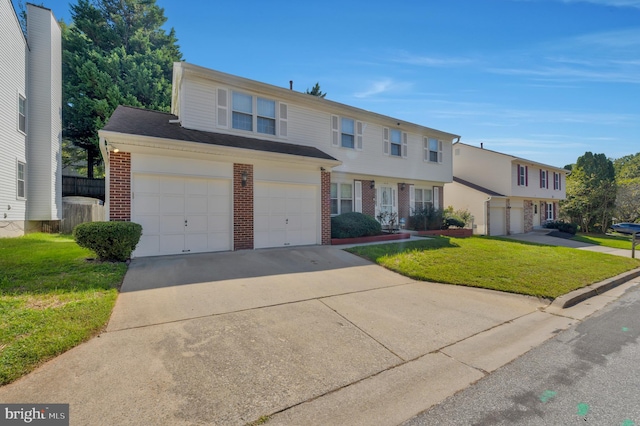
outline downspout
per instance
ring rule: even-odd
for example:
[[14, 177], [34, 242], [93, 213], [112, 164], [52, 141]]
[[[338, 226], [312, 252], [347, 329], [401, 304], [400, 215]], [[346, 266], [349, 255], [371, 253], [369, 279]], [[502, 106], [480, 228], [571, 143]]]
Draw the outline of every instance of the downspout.
[[110, 164], [109, 151], [107, 146], [107, 142], [104, 137], [100, 136], [99, 141], [99, 146], [102, 153], [104, 163], [105, 175], [105, 200], [104, 204], [105, 216], [105, 221], [110, 221], [110, 182]]

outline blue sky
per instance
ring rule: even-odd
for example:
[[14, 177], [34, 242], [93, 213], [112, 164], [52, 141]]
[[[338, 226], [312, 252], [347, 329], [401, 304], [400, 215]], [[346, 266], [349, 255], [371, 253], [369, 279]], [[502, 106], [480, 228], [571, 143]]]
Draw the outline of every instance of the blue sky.
[[[168, 18], [167, 27], [174, 27], [186, 62], [287, 88], [293, 79], [294, 90], [303, 91], [319, 82], [328, 99], [463, 136], [461, 141], [475, 146], [482, 142], [486, 148], [560, 167], [573, 162], [587, 151], [603, 153], [612, 159], [640, 152], [640, 0], [399, 0], [395, 2], [373, 0], [273, 1], [231, 1], [157, 0]], [[70, 22], [69, 0], [42, 0], [58, 17]]]

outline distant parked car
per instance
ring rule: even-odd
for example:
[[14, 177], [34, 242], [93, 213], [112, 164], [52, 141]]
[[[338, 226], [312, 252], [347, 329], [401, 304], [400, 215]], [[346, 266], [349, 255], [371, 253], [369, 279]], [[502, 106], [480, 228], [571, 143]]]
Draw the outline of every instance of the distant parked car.
[[612, 228], [617, 232], [630, 235], [632, 234], [636, 234], [640, 233], [640, 224], [636, 223], [620, 223], [612, 225]]

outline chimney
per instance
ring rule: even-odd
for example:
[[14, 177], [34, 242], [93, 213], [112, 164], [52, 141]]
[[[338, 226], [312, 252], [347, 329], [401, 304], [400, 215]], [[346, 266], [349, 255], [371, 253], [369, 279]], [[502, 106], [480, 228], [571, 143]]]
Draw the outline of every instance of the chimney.
[[290, 80], [289, 82], [290, 86], [290, 90], [293, 90], [293, 80]]
[[480, 148], [483, 149], [483, 144], [482, 141], [480, 144]]

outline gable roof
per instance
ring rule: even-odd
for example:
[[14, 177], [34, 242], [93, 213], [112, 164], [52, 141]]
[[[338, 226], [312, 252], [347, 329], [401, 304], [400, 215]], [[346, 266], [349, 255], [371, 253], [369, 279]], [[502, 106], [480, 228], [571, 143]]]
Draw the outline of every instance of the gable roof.
[[337, 161], [335, 158], [314, 147], [293, 144], [240, 136], [188, 129], [182, 127], [178, 122], [178, 117], [168, 113], [120, 105], [116, 109], [104, 127], [101, 131], [166, 139], [207, 144], [235, 148], [282, 154]]
[[453, 181], [460, 184], [468, 187], [475, 190], [486, 194], [490, 196], [502, 197], [506, 196], [504, 195], [478, 185], [459, 178], [455, 176], [453, 176]]
[[546, 164], [541, 163], [527, 159], [496, 151], [488, 149], [483, 147], [478, 147], [457, 141], [452, 145], [454, 150], [458, 146], [463, 146], [469, 148], [475, 149], [480, 151], [487, 152], [505, 157], [507, 157], [512, 162], [520, 162], [538, 166], [542, 168], [551, 169], [563, 172], [567, 174], [567, 176], [571, 172], [563, 168]]

